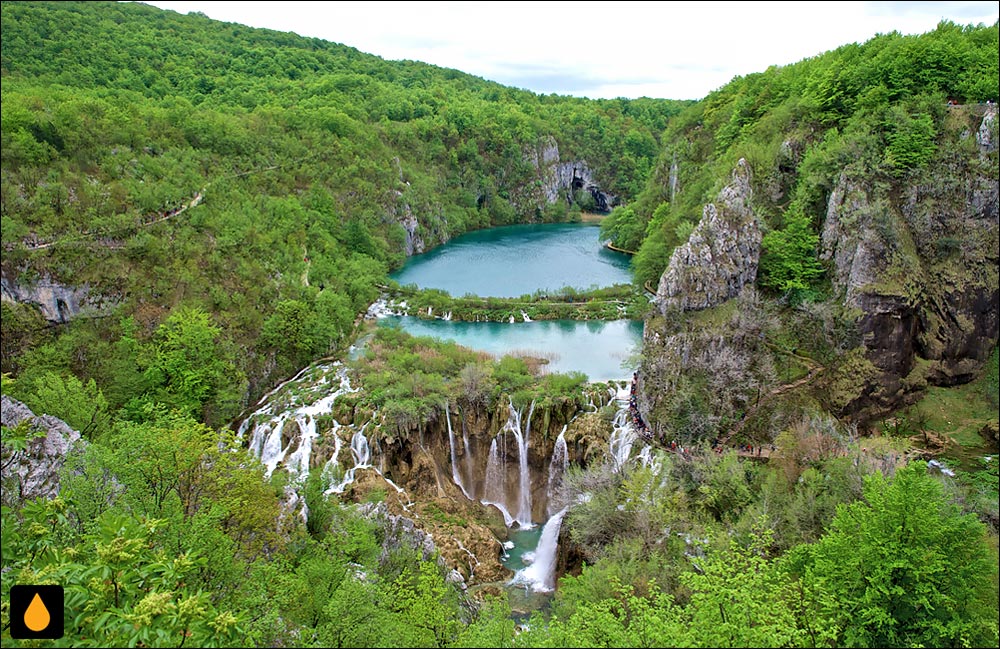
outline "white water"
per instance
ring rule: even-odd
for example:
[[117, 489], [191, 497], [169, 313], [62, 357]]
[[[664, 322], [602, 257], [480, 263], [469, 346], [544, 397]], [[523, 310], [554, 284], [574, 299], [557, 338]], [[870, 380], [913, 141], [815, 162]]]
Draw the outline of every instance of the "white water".
[[[504, 517], [506, 527], [511, 527], [515, 521], [506, 507], [506, 469], [503, 458], [500, 454], [496, 436], [491, 442], [484, 483], [482, 504], [497, 507]], [[497, 437], [503, 434], [502, 430]]]
[[[461, 477], [456, 457], [455, 442], [455, 438], [452, 427], [448, 402], [446, 400], [445, 405], [445, 412], [449, 439], [451, 464], [453, 481], [459, 487], [467, 499], [473, 500], [466, 488]], [[465, 452], [468, 456], [468, 447], [467, 440], [465, 440]]]
[[[339, 387], [312, 403], [305, 405], [295, 405], [303, 396], [292, 395], [291, 402], [285, 411], [276, 416], [272, 416], [272, 404], [264, 405], [246, 419], [239, 428], [239, 438], [243, 438], [252, 421], [258, 421], [253, 428], [248, 446], [251, 453], [259, 457], [266, 470], [266, 476], [270, 475], [283, 462], [294, 482], [303, 482], [308, 474], [314, 442], [319, 436], [316, 426], [316, 417], [331, 412], [334, 400], [342, 394], [353, 391], [345, 369], [335, 362], [336, 374], [339, 380]], [[295, 422], [298, 432], [287, 446], [282, 447], [284, 427], [290, 418]], [[304, 397], [314, 396], [318, 391], [329, 390], [327, 377], [323, 376], [317, 383], [304, 391]], [[268, 393], [259, 403], [302, 376], [307, 370], [302, 370], [294, 378]], [[334, 435], [340, 425], [334, 423]], [[288, 453], [293, 444], [297, 444], [294, 451]]]
[[[346, 472], [341, 482], [333, 485], [324, 492], [327, 496], [332, 493], [342, 493], [346, 487], [354, 481], [356, 472], [358, 469], [372, 468], [370, 461], [370, 449], [368, 441], [363, 432], [364, 425], [362, 429], [354, 433], [351, 442], [351, 448], [355, 461], [355, 465]], [[329, 461], [336, 463], [336, 455]]]
[[521, 429], [521, 412], [514, 410], [513, 405], [509, 404], [511, 414], [507, 424], [511, 429], [518, 443], [519, 453], [519, 488], [518, 511], [515, 517], [519, 527], [526, 529], [533, 526], [532, 518], [532, 505], [530, 481], [530, 472], [528, 462], [528, 450], [531, 422], [536, 402], [532, 401], [523, 433]]
[[[536, 550], [531, 554], [532, 564], [518, 571], [509, 583], [513, 585], [523, 585], [537, 592], [549, 592], [554, 590], [555, 578], [555, 567], [558, 544], [558, 538], [562, 520], [567, 510], [564, 508], [551, 517], [544, 525]], [[524, 558], [529, 558], [527, 553]]]
[[460, 420], [462, 424], [462, 434], [465, 465], [465, 476], [475, 476], [475, 469], [472, 454], [470, 450], [469, 440], [466, 427], [465, 418], [461, 416]]
[[[631, 455], [634, 444], [639, 436], [633, 425], [630, 417], [629, 408], [630, 389], [626, 385], [616, 390], [614, 394], [618, 407], [613, 423], [613, 430], [609, 440], [609, 454], [614, 464], [614, 469], [619, 472], [628, 461]], [[639, 454], [642, 462], [648, 465], [652, 460], [651, 456], [652, 448], [645, 443]]]
[[613, 430], [609, 440], [609, 452], [616, 471], [620, 471], [629, 458], [633, 444], [638, 437], [629, 418], [627, 407], [617, 412], [613, 424]]
[[568, 466], [568, 450], [565, 438], [565, 433], [568, 427], [568, 423], [563, 428], [555, 442], [549, 468], [548, 483], [547, 487], [548, 513], [551, 517], [556, 496], [558, 491], [562, 484], [563, 478]]

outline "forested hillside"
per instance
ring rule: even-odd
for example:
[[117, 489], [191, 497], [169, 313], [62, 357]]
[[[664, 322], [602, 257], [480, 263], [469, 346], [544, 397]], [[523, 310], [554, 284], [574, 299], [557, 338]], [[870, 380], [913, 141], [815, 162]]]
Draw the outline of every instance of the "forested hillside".
[[[754, 205], [771, 233], [764, 245], [760, 286], [776, 291], [816, 291], [823, 284], [815, 254], [829, 194], [839, 172], [849, 165], [863, 167], [881, 183], [911, 184], [943, 144], [941, 134], [950, 128], [978, 128], [983, 104], [998, 101], [998, 34], [996, 25], [969, 27], [943, 22], [933, 33], [907, 37], [896, 32], [877, 36], [864, 44], [850, 44], [803, 61], [734, 79], [669, 124], [656, 168], [637, 202], [617, 209], [604, 224], [605, 232], [621, 247], [639, 251], [635, 263], [637, 282], [658, 281], [674, 248], [683, 243], [740, 158], [746, 159], [754, 173]], [[971, 107], [968, 111], [948, 110], [951, 104]]]
[[[2, 286], [2, 639], [5, 646], [783, 647], [995, 646], [1000, 642], [996, 414], [998, 406], [998, 26], [942, 25], [921, 37], [889, 34], [735, 80], [700, 101], [594, 100], [538, 95], [424, 63], [387, 61], [342, 45], [121, 2], [4, 2], [0, 6]], [[582, 374], [543, 374], [537, 357], [492, 356], [382, 327], [354, 354], [362, 316], [407, 257], [471, 230], [506, 224], [569, 221], [605, 207], [604, 234], [634, 255], [635, 282], [653, 292], [634, 381], [588, 384]], [[536, 481], [546, 496], [526, 503], [528, 520], [559, 520], [558, 586], [542, 606], [514, 607], [504, 555], [511, 528], [487, 495], [520, 475], [519, 497]], [[11, 638], [13, 584], [63, 585], [65, 638], [51, 642]], [[417, 309], [465, 309], [471, 319], [523, 305], [392, 288]], [[583, 317], [622, 317], [598, 298], [628, 294], [620, 287], [562, 295]], [[521, 464], [497, 479], [495, 460], [502, 452]]]
[[[638, 100], [595, 101], [533, 94], [417, 62], [388, 62], [341, 45], [167, 12], [134, 3], [10, 3], [3, 3], [3, 278], [8, 289], [53, 282], [74, 290], [86, 286], [87, 315], [58, 331], [58, 342], [31, 311], [4, 304], [4, 371], [48, 372], [98, 380], [115, 409], [172, 379], [153, 379], [151, 384], [121, 387], [123, 362], [148, 378], [153, 364], [140, 352], [182, 308], [197, 311], [217, 346], [255, 350], [233, 357], [233, 366], [195, 406], [213, 424], [228, 421], [273, 381], [349, 342], [355, 317], [377, 297], [377, 285], [411, 253], [471, 229], [524, 221], [561, 221], [595, 206], [594, 195], [555, 182], [559, 163], [591, 171], [603, 194], [627, 202], [639, 192], [659, 150], [659, 133], [685, 102]], [[58, 345], [57, 360], [21, 357], [29, 349], [46, 348], [46, 342]], [[108, 361], [132, 338], [136, 354], [112, 367]]]

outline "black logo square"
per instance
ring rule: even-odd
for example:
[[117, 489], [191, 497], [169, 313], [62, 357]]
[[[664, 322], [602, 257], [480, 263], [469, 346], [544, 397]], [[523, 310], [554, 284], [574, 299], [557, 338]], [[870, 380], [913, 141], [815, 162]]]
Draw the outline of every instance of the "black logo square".
[[62, 586], [52, 585], [16, 585], [11, 587], [10, 596], [10, 636], [15, 639], [58, 639], [64, 636], [64, 590]]

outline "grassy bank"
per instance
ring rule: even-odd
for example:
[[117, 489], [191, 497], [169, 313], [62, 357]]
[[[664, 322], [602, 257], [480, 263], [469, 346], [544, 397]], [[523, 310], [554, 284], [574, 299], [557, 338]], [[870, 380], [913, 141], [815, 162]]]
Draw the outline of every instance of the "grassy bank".
[[538, 292], [513, 298], [471, 296], [453, 297], [445, 291], [434, 289], [419, 289], [411, 285], [391, 284], [385, 288], [385, 295], [390, 306], [396, 312], [423, 318], [448, 317], [452, 320], [500, 322], [510, 321], [566, 319], [579, 320], [641, 319], [648, 306], [648, 298], [631, 285], [625, 284], [586, 291], [564, 288], [554, 292]]

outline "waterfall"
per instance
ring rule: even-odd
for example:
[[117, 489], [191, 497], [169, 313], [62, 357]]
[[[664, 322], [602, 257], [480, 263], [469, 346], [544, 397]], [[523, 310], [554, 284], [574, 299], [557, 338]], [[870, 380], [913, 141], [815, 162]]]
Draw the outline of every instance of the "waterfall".
[[371, 466], [370, 461], [370, 447], [366, 438], [362, 430], [355, 433], [352, 438], [351, 444], [351, 448], [356, 460], [356, 468], [367, 468]]
[[[370, 459], [370, 449], [368, 441], [364, 434], [364, 425], [362, 429], [354, 433], [350, 444], [351, 450], [355, 460], [355, 465], [345, 473], [341, 482], [330, 487], [324, 492], [327, 495], [334, 493], [342, 493], [346, 487], [354, 481], [357, 469], [371, 468]], [[331, 458], [330, 462], [336, 464], [336, 455]]]
[[269, 476], [284, 457], [286, 450], [282, 448], [282, 431], [288, 415], [284, 414], [266, 424], [255, 427], [251, 440], [251, 451], [257, 453], [262, 463], [266, 468], [265, 475]]
[[462, 435], [464, 452], [465, 472], [465, 476], [475, 476], [475, 467], [474, 467], [472, 454], [470, 451], [469, 441], [466, 427], [465, 418], [461, 416], [460, 420], [462, 424]]
[[652, 469], [654, 474], [659, 474], [661, 469], [661, 463], [653, 454], [653, 448], [650, 444], [645, 444], [637, 456], [644, 466]]
[[301, 415], [294, 418], [300, 432], [298, 446], [295, 451], [286, 457], [285, 466], [290, 474], [298, 476], [308, 475], [313, 440], [317, 437], [316, 423], [314, 418], [306, 415]]
[[496, 436], [492, 441], [489, 452], [483, 491], [483, 498], [481, 502], [485, 505], [491, 505], [497, 507], [503, 515], [507, 527], [512, 527], [514, 520], [506, 506], [506, 468], [503, 459], [500, 454]]
[[532, 508], [530, 474], [528, 463], [528, 449], [531, 421], [535, 404], [534, 399], [530, 406], [524, 432], [520, 431], [521, 413], [514, 410], [513, 405], [509, 404], [511, 415], [506, 426], [510, 426], [518, 443], [519, 453], [519, 492], [518, 509], [516, 517], [519, 527], [526, 529], [532, 527]]
[[331, 456], [324, 466], [323, 473], [324, 483], [328, 482], [332, 483], [334, 479], [333, 470], [339, 467], [338, 460], [342, 447], [342, 442], [340, 436], [335, 432], [340, 428], [338, 427], [334, 429], [334, 450]]
[[[339, 362], [329, 366], [311, 366], [302, 370], [292, 379], [283, 383], [263, 397], [258, 405], [288, 386], [295, 386], [301, 393], [294, 391], [288, 395], [289, 404], [284, 411], [277, 415], [272, 415], [273, 403], [264, 404], [240, 425], [238, 435], [242, 440], [250, 426], [251, 421], [258, 421], [253, 427], [247, 449], [259, 457], [269, 477], [280, 463], [284, 462], [293, 482], [303, 482], [308, 475], [314, 443], [320, 434], [316, 426], [316, 416], [331, 413], [334, 400], [344, 393], [357, 391], [352, 388], [345, 368]], [[283, 448], [283, 429], [290, 418], [295, 420], [299, 432], [296, 438], [297, 445], [294, 451], [289, 454], [292, 443]], [[295, 383], [311, 372], [323, 372], [322, 376], [304, 389]], [[339, 386], [331, 391], [328, 385], [328, 373], [332, 369], [339, 380]], [[310, 404], [301, 405], [304, 398], [314, 397], [325, 391], [325, 395]], [[334, 431], [339, 426], [335, 422]]]
[[533, 563], [517, 572], [510, 582], [511, 585], [523, 585], [537, 592], [548, 592], [554, 590], [555, 580], [555, 567], [557, 555], [558, 539], [562, 520], [568, 509], [564, 508], [551, 517], [544, 525], [534, 556]]
[[609, 442], [609, 453], [614, 463], [614, 467], [616, 471], [620, 470], [628, 460], [634, 443], [637, 438], [637, 434], [628, 418], [628, 406], [617, 411], [613, 424], [613, 430]]
[[552, 515], [551, 511], [554, 499], [562, 483], [565, 472], [568, 466], [568, 450], [565, 438], [565, 433], [568, 427], [567, 423], [563, 428], [555, 442], [550, 463], [547, 488], [548, 514]]
[[[445, 405], [445, 410], [450, 449], [450, 453], [452, 472], [452, 477], [455, 484], [459, 487], [467, 499], [473, 500], [463, 483], [460, 473], [456, 457], [455, 444], [455, 439], [451, 422], [448, 402], [446, 400]], [[465, 453], [468, 454], [467, 441], [466, 442]]]

